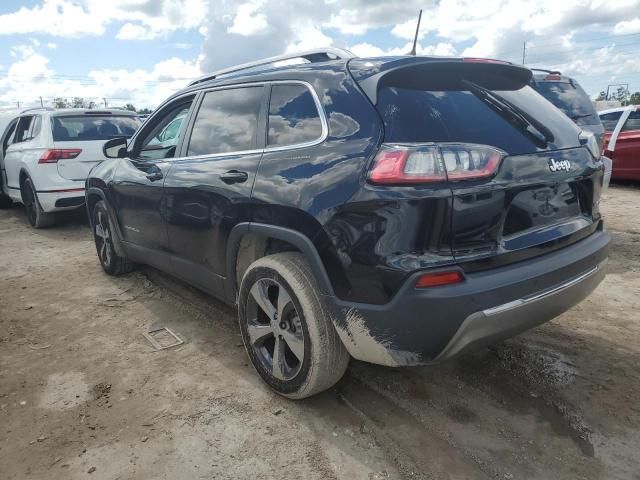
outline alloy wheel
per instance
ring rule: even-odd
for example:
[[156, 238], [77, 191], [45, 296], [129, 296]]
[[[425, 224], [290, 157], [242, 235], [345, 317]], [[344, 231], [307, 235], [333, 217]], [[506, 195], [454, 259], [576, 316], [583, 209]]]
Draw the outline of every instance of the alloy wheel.
[[112, 245], [108, 219], [104, 212], [98, 209], [95, 225], [95, 238], [99, 257], [103, 265], [108, 267], [111, 263], [112, 255]]
[[291, 297], [285, 288], [278, 281], [271, 279], [258, 279], [250, 290], [247, 302], [247, 334], [249, 346], [253, 351], [265, 370], [278, 380], [284, 381], [293, 379], [299, 372], [303, 364], [305, 353], [305, 342], [300, 317]]
[[27, 182], [24, 187], [24, 204], [27, 215], [31, 225], [35, 225], [37, 218], [37, 208], [35, 194], [32, 186], [30, 182]]

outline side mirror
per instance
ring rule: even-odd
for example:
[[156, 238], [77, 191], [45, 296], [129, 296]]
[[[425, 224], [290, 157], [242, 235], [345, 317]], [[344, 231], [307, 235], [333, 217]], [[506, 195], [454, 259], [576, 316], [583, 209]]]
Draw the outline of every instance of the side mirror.
[[124, 158], [126, 155], [127, 139], [123, 137], [120, 137], [107, 140], [103, 146], [103, 154], [108, 158]]

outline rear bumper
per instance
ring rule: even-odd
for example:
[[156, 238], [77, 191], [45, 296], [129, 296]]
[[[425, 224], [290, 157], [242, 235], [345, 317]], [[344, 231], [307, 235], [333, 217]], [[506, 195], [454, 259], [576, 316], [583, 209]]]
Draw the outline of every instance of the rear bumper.
[[465, 281], [455, 285], [418, 290], [414, 288], [417, 273], [408, 279], [392, 301], [385, 305], [348, 304], [334, 301], [334, 322], [344, 344], [355, 359], [391, 366], [425, 364], [449, 359], [464, 352], [508, 338], [554, 318], [586, 298], [604, 278], [609, 242], [608, 233], [597, 231], [587, 238], [570, 246], [540, 257], [491, 270], [466, 274]]
[[84, 188], [78, 187], [71, 187], [67, 190], [51, 192], [43, 191], [37, 191], [38, 200], [43, 210], [48, 213], [58, 211], [74, 209], [84, 205], [85, 199], [85, 195]]

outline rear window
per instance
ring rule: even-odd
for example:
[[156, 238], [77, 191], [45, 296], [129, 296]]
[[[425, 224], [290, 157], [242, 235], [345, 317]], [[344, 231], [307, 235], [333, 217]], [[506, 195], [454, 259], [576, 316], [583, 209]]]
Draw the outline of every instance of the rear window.
[[379, 90], [377, 107], [384, 121], [386, 142], [458, 142], [484, 144], [494, 146], [512, 154], [523, 154], [545, 149], [568, 148], [578, 146], [578, 128], [552, 105], [545, 101], [530, 86], [521, 84], [519, 88], [512, 90], [491, 90], [496, 94], [510, 102], [544, 125], [552, 133], [553, 139], [545, 148], [541, 147], [521, 130], [468, 90], [423, 90], [386, 86]]
[[613, 131], [616, 127], [619, 120], [623, 112], [621, 110], [616, 112], [607, 113], [603, 114], [600, 114], [600, 119], [604, 127], [605, 131]]
[[579, 125], [589, 125], [598, 123], [598, 117], [594, 107], [588, 96], [578, 84], [573, 85], [568, 82], [554, 82], [544, 81], [538, 82], [533, 86], [537, 91]]
[[640, 111], [631, 111], [621, 130], [622, 131], [640, 130]]
[[52, 124], [53, 142], [74, 141], [107, 140], [112, 138], [125, 136], [129, 137], [134, 134], [141, 122], [135, 117], [125, 116], [94, 116], [84, 115], [82, 116], [61, 116], [53, 117]]

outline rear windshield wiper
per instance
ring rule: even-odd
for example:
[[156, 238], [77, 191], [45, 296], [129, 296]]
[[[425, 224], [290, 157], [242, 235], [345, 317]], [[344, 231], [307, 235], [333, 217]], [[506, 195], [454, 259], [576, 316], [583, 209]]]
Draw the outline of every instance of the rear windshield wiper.
[[595, 114], [591, 113], [586, 113], [588, 114], [573, 115], [569, 117], [573, 120], [575, 120], [592, 116]]
[[462, 82], [469, 90], [473, 94], [489, 106], [506, 120], [515, 126], [533, 140], [535, 144], [541, 148], [545, 148], [548, 144], [554, 140], [554, 136], [550, 130], [540, 122], [532, 117], [526, 112], [506, 99], [495, 93], [481, 86], [467, 80], [462, 80]]

